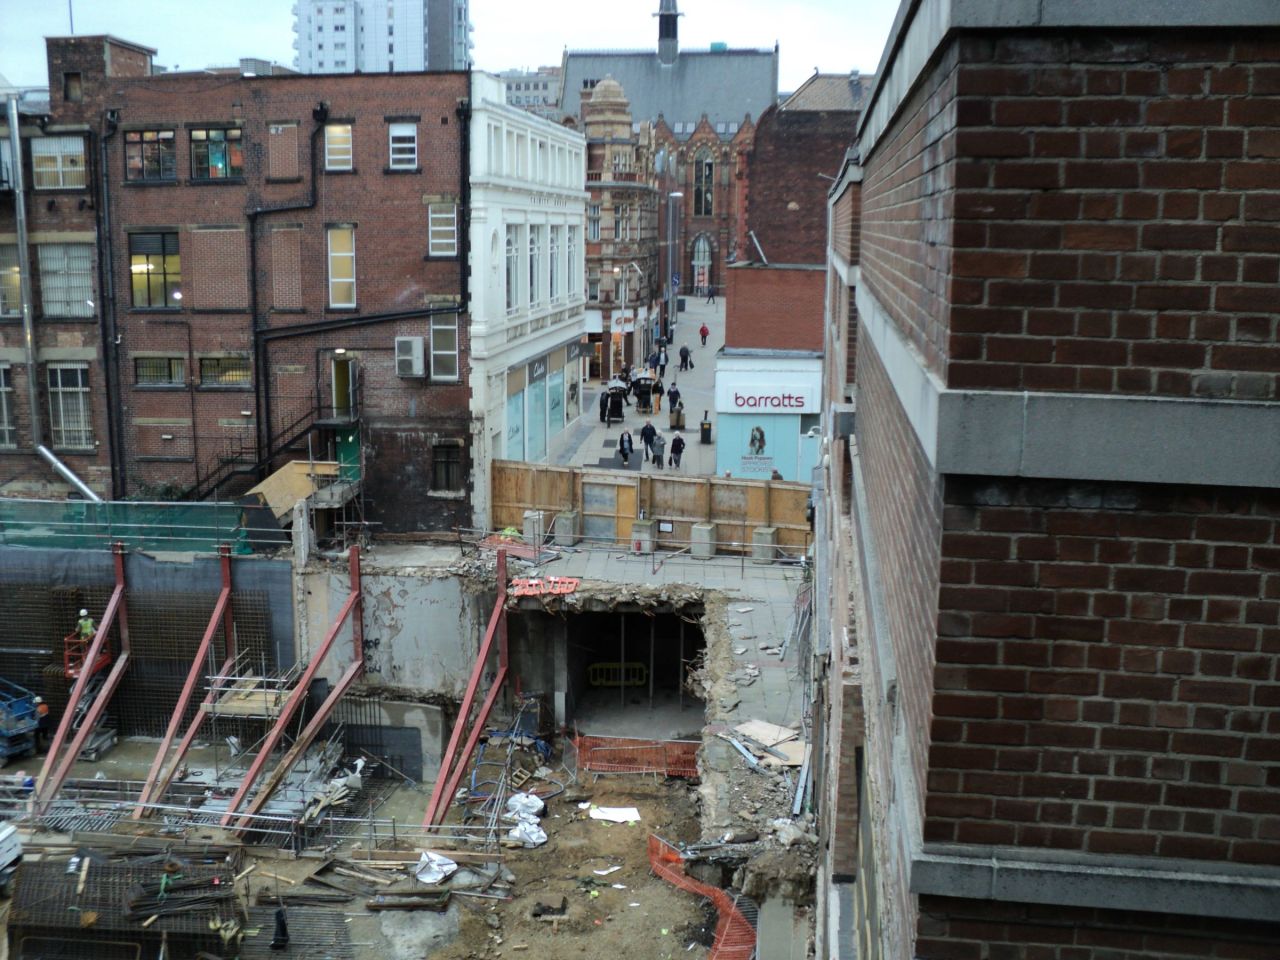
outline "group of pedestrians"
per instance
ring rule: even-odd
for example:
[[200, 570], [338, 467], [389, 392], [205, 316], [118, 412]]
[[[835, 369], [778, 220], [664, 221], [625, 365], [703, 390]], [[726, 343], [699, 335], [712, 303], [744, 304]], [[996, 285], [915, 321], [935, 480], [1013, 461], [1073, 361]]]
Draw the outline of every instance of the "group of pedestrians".
[[[686, 446], [686, 442], [678, 429], [674, 431], [670, 444], [670, 454], [666, 452], [667, 440], [648, 419], [639, 432], [644, 451], [643, 462], [652, 464], [656, 470], [662, 470], [666, 466], [679, 469]], [[619, 439], [617, 448], [624, 467], [628, 466], [630, 457], [634, 451], [634, 441], [629, 430], [624, 429]]]

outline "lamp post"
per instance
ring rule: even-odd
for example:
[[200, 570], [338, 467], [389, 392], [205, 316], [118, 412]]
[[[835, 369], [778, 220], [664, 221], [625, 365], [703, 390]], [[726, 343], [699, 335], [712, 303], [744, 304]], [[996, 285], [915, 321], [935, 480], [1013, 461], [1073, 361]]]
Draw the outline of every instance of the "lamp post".
[[[624, 267], [614, 266], [613, 271], [616, 283], [621, 283], [623, 292], [622, 306], [625, 311], [627, 286], [625, 269], [628, 267], [635, 270], [639, 278], [637, 287], [638, 301], [646, 279], [646, 274], [634, 261], [629, 261]], [[651, 335], [647, 320], [645, 326], [645, 334], [641, 342], [643, 354], [646, 358], [650, 348], [649, 339]], [[638, 323], [638, 302], [634, 314], [636, 322]]]
[[664, 286], [666, 293], [666, 318], [662, 333], [668, 344], [671, 342], [673, 328], [675, 324], [674, 314], [678, 305], [678, 285], [675, 281], [675, 246], [677, 233], [675, 227], [675, 209], [683, 195], [682, 191], [670, 191], [667, 196], [667, 274]]

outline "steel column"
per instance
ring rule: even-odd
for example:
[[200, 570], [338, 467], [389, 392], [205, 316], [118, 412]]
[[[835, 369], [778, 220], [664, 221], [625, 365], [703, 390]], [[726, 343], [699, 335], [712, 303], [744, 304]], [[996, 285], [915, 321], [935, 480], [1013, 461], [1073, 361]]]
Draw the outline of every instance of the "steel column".
[[145, 780], [137, 803], [132, 814], [132, 819], [141, 819], [146, 813], [148, 804], [161, 798], [186, 751], [182, 749], [171, 766], [168, 777], [161, 776], [169, 750], [200, 676], [217, 628], [221, 624], [225, 630], [227, 657], [233, 654], [233, 632], [230, 600], [232, 587], [230, 549], [229, 545], [220, 545], [218, 549], [220, 560], [222, 584], [211, 618], [195, 653], [182, 691], [176, 703], [167, 728]]
[[[442, 820], [450, 804], [453, 792], [469, 760], [480, 735], [475, 732], [469, 737], [467, 749], [461, 757], [454, 757], [469, 721], [471, 710], [495, 637], [498, 641], [499, 667], [490, 691], [483, 704], [476, 722], [476, 730], [482, 729], [507, 673], [508, 665], [507, 627], [506, 620], [507, 578], [506, 552], [500, 549], [497, 553], [497, 598], [451, 733], [449, 743], [442, 757], [440, 770], [434, 784], [423, 823], [424, 828], [434, 827]], [[456, 783], [452, 790], [446, 790], [449, 781]]]
[[343, 624], [354, 609], [360, 607], [359, 548], [355, 545], [350, 549], [351, 592], [340, 610], [337, 618], [317, 650], [312, 654], [307, 666], [285, 704], [280, 716], [268, 733], [220, 822], [221, 826], [229, 826], [268, 762], [271, 755], [284, 737], [289, 723], [300, 708], [310, 686], [337, 637]]
[[[112, 545], [115, 586], [102, 618], [99, 623], [82, 669], [73, 686], [69, 701], [49, 749], [37, 781], [33, 797], [33, 808], [40, 814], [57, 794], [60, 789], [85, 737], [77, 735], [71, 744], [75, 748], [69, 762], [59, 764], [58, 758], [70, 730], [75, 710], [93, 673], [87, 667], [95, 663], [109, 636], [112, 625], [119, 621], [122, 650], [119, 660], [128, 660], [128, 641], [124, 544], [117, 542]], [[90, 730], [99, 717], [114, 686], [103, 688], [82, 725], [81, 732]]]

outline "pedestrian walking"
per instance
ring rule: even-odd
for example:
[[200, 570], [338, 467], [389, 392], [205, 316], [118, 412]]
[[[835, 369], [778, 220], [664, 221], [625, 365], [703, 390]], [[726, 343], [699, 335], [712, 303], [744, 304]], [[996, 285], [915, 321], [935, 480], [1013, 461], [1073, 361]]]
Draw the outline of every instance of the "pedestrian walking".
[[650, 420], [646, 420], [645, 424], [640, 431], [640, 435], [645, 453], [644, 459], [646, 463], [652, 458], [654, 437], [655, 438], [658, 432]]
[[680, 346], [679, 355], [680, 360], [679, 371], [684, 372], [690, 369], [690, 351], [688, 345], [687, 344]]
[[629, 458], [634, 448], [633, 440], [629, 430], [624, 429], [619, 439], [617, 449], [625, 469], [629, 464]]
[[653, 350], [647, 359], [647, 366], [652, 373], [656, 374], [658, 366], [658, 354], [657, 350]]
[[710, 332], [709, 328], [705, 322], [700, 327], [699, 332], [702, 345], [705, 346]]
[[664, 345], [659, 351], [658, 356], [658, 374], [659, 378], [665, 377], [665, 373], [669, 360], [668, 353]]
[[671, 442], [670, 451], [670, 463], [674, 468], [679, 469], [681, 465], [681, 458], [687, 444], [678, 429]]
[[707, 284], [707, 296], [706, 303], [714, 305], [716, 301], [715, 298], [715, 289], [713, 285]]
[[668, 401], [670, 410], [676, 410], [681, 397], [676, 381], [673, 382], [666, 394]]
[[653, 456], [652, 461], [655, 469], [659, 470], [663, 469], [666, 441], [663, 436], [655, 431], [652, 445], [653, 451]]
[[652, 387], [651, 397], [653, 405], [653, 413], [661, 413], [661, 402], [664, 395], [664, 386], [663, 382], [660, 378], [656, 378]]

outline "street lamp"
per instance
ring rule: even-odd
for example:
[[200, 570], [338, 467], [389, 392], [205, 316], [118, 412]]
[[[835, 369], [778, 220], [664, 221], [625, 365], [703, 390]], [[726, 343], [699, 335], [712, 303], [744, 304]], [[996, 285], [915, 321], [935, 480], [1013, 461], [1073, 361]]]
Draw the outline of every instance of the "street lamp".
[[666, 294], [666, 324], [663, 331], [664, 338], [670, 343], [675, 322], [674, 316], [678, 306], [678, 284], [675, 278], [675, 249], [677, 232], [675, 225], [675, 209], [684, 195], [681, 191], [670, 191], [667, 196], [667, 275], [664, 287]]
[[[643, 286], [646, 280], [646, 273], [633, 261], [629, 261], [624, 267], [614, 266], [613, 271], [616, 283], [621, 283], [623, 292], [622, 306], [625, 311], [627, 283], [626, 282], [625, 267], [628, 267], [635, 270], [639, 278], [637, 289], [638, 299], [642, 294]], [[645, 335], [642, 341], [643, 355], [648, 356], [650, 346], [649, 339], [651, 335], [646, 319], [645, 328]], [[637, 322], [639, 318], [638, 303], [634, 315]]]

